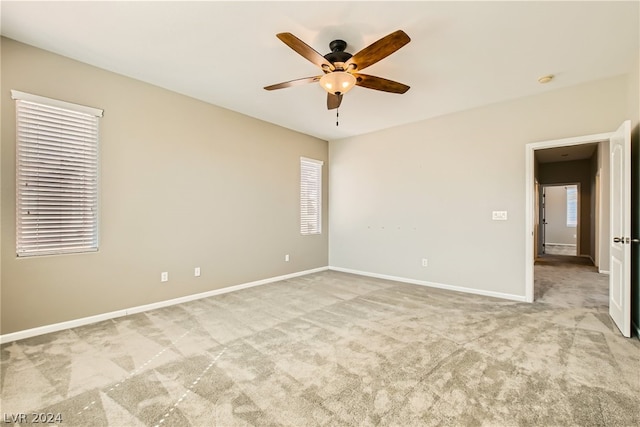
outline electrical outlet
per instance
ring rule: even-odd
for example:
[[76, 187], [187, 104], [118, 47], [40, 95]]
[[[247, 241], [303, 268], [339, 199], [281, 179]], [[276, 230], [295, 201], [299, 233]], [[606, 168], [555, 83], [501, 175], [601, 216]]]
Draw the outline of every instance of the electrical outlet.
[[285, 262], [289, 262], [290, 260], [289, 254], [286, 254], [285, 257]]
[[422, 264], [421, 262], [422, 267], [428, 267], [428, 259], [424, 258], [422, 260]]
[[161, 275], [161, 282], [167, 282], [169, 280], [168, 276], [168, 272], [162, 272]]
[[201, 271], [200, 267], [195, 267], [194, 270], [194, 276], [196, 277], [200, 277], [201, 273]]

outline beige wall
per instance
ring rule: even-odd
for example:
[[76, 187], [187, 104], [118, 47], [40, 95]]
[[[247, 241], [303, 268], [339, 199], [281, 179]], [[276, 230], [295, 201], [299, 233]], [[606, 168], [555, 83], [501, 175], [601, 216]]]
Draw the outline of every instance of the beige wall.
[[[614, 131], [628, 117], [627, 96], [627, 79], [625, 75], [440, 117], [361, 136], [330, 142], [330, 265], [346, 269], [405, 278], [521, 297], [525, 295], [525, 149], [527, 143]], [[508, 221], [491, 221], [492, 210], [508, 210]], [[421, 267], [421, 258], [428, 258], [429, 267]]]
[[[170, 299], [327, 265], [327, 232], [320, 236], [300, 236], [299, 231], [299, 156], [327, 160], [327, 142], [270, 124], [3, 38], [1, 100], [2, 118], [1, 301], [1, 334]], [[15, 108], [10, 96], [11, 89], [105, 109], [101, 124], [100, 159], [100, 249], [98, 253], [15, 259]], [[169, 272], [169, 283], [160, 283], [161, 271]], [[325, 187], [324, 230], [328, 230]], [[202, 267], [202, 277], [193, 277], [193, 268]], [[325, 162], [324, 175], [326, 184], [329, 168]], [[284, 254], [290, 254], [291, 262], [284, 262]]]
[[598, 158], [597, 151], [601, 147], [597, 147], [596, 151], [590, 160], [590, 183], [589, 181], [590, 194], [592, 195], [589, 208], [590, 228], [590, 237], [589, 246], [591, 249], [588, 254], [594, 262], [594, 265], [597, 267], [599, 263], [598, 255], [597, 254], [599, 249], [595, 246], [600, 243], [596, 237], [596, 234], [599, 230], [597, 222], [600, 220], [599, 215], [598, 204], [601, 197], [598, 193], [599, 189], [596, 185], [597, 180], [599, 179], [598, 175]]
[[597, 168], [600, 175], [600, 215], [601, 213], [599, 224], [600, 224], [599, 235], [600, 242], [598, 250], [599, 250], [598, 268], [600, 272], [608, 273], [610, 266], [610, 180], [610, 143], [608, 140], [598, 143], [597, 164]]

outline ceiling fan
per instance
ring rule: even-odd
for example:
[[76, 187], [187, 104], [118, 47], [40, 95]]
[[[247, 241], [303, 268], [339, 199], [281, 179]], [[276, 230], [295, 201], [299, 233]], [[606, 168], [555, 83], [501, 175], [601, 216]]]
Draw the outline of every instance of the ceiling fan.
[[319, 82], [322, 87], [328, 92], [327, 101], [328, 110], [339, 108], [343, 95], [356, 85], [362, 87], [386, 92], [404, 94], [410, 87], [401, 83], [375, 76], [360, 73], [360, 71], [397, 51], [411, 40], [403, 30], [397, 30], [366, 47], [353, 55], [345, 51], [347, 44], [344, 40], [334, 40], [329, 45], [331, 52], [323, 56], [291, 33], [280, 33], [276, 36], [292, 49], [311, 62], [320, 67], [324, 75], [303, 78], [266, 86], [265, 90], [273, 90], [285, 88], [302, 84]]

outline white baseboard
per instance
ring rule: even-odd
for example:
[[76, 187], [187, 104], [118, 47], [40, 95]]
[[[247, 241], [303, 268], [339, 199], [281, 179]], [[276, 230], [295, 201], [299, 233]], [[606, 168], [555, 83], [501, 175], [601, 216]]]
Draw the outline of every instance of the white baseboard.
[[237, 285], [230, 286], [205, 292], [139, 306], [128, 308], [92, 316], [72, 320], [43, 326], [11, 333], [0, 335], [0, 344], [14, 341], [81, 326], [138, 313], [174, 305], [200, 299], [262, 285], [323, 271], [328, 270], [329, 266], [312, 269], [283, 275]]
[[611, 273], [609, 272], [611, 271], [607, 270], [598, 269], [598, 273], [608, 275]]
[[575, 247], [578, 245], [574, 244], [560, 243], [556, 243], [546, 242], [545, 245], [563, 246], [571, 247]]
[[460, 292], [486, 296], [521, 302], [527, 302], [525, 295], [517, 295], [497, 292], [463, 287], [432, 282], [395, 276], [387, 275], [356, 270], [332, 266], [329, 266], [329, 270], [337, 271], [371, 277], [418, 285], [423, 286]]

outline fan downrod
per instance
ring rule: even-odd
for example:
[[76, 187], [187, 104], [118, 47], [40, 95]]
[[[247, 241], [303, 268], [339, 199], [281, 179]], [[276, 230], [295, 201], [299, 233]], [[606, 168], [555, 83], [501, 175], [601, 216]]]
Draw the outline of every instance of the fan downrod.
[[331, 52], [342, 52], [346, 49], [347, 43], [343, 40], [338, 40], [340, 39], [336, 40], [333, 40], [329, 45]]

